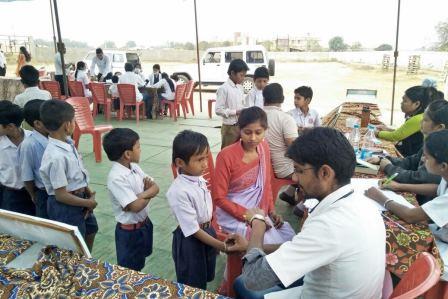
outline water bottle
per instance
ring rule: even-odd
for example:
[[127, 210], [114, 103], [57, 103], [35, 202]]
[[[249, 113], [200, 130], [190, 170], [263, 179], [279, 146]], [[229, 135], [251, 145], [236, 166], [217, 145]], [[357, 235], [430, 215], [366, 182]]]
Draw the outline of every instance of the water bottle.
[[375, 151], [376, 139], [375, 132], [375, 128], [372, 124], [368, 124], [367, 129], [367, 131], [363, 138], [362, 143], [361, 155], [361, 159], [365, 159], [370, 157], [373, 151], [374, 152]]
[[355, 155], [358, 155], [359, 149], [359, 145], [361, 137], [360, 130], [360, 125], [358, 124], [354, 124], [353, 129], [350, 134], [350, 136], [349, 140], [354, 149]]

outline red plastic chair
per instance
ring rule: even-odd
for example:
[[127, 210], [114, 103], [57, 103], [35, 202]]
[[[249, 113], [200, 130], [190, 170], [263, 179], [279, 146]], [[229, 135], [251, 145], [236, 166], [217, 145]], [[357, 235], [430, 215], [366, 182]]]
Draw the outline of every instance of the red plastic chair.
[[212, 104], [216, 102], [216, 100], [214, 99], [209, 99], [208, 102], [208, 111], [209, 117], [211, 120], [212, 116]]
[[174, 121], [177, 121], [177, 117], [180, 116], [179, 105], [182, 107], [183, 114], [185, 119], [186, 119], [186, 107], [185, 94], [186, 84], [180, 84], [176, 86], [175, 94], [175, 98], [173, 101], [165, 100], [165, 99], [161, 101], [161, 105], [168, 105], [169, 112], [171, 119], [172, 117]]
[[392, 292], [390, 299], [404, 299], [415, 298], [424, 294], [434, 286], [437, 284], [440, 278], [441, 270], [435, 258], [429, 253], [423, 251], [415, 261]]
[[104, 107], [104, 114], [107, 121], [111, 120], [110, 119], [111, 113], [111, 99], [107, 97], [106, 88], [104, 83], [99, 83], [91, 82], [90, 85], [90, 89], [92, 93], [93, 103], [93, 117], [96, 117], [98, 113], [98, 105], [103, 105]]
[[67, 98], [61, 94], [61, 91], [60, 86], [58, 81], [41, 81], [41, 83], [42, 89], [46, 90], [51, 93], [52, 99], [66, 100], [65, 99]]
[[85, 97], [84, 87], [81, 81], [68, 81], [68, 86], [71, 97]]
[[[137, 101], [136, 96], [135, 85], [131, 84], [117, 84], [120, 101], [119, 120], [122, 121], [124, 114], [124, 109], [128, 106], [135, 106], [136, 116], [136, 121], [138, 125], [140, 116], [140, 108], [142, 108], [142, 119], [144, 117], [146, 110], [144, 101]], [[132, 108], [131, 111], [132, 114]]]
[[186, 108], [187, 112], [188, 113], [189, 113], [188, 108], [188, 104], [189, 104], [193, 117], [194, 115], [194, 104], [193, 100], [194, 88], [194, 83], [196, 83], [192, 80], [189, 80], [186, 86], [185, 95], [185, 99], [187, 102]]
[[274, 203], [275, 203], [278, 197], [278, 194], [281, 188], [286, 185], [291, 185], [296, 183], [290, 179], [283, 179], [275, 177], [275, 173], [273, 168], [271, 164], [271, 186], [273, 199]]
[[93, 118], [90, 109], [90, 105], [88, 99], [85, 97], [71, 97], [67, 99], [68, 103], [74, 107], [75, 111], [75, 119], [76, 125], [73, 137], [76, 148], [78, 147], [81, 134], [91, 134], [93, 139], [93, 149], [95, 156], [96, 163], [101, 162], [102, 150], [102, 142], [101, 135], [113, 129], [112, 125], [99, 125], [95, 126]]

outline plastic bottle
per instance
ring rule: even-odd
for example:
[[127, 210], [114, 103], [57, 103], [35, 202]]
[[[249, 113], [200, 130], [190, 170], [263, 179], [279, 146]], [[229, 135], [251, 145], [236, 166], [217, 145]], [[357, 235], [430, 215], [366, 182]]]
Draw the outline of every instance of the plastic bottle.
[[358, 124], [354, 124], [353, 130], [351, 131], [349, 140], [351, 144], [353, 147], [355, 154], [358, 155], [360, 142], [361, 137], [360, 130], [360, 125]]
[[374, 152], [376, 143], [375, 128], [372, 124], [368, 124], [367, 129], [367, 131], [363, 138], [362, 143], [361, 155], [361, 159], [365, 159], [371, 156], [372, 152]]

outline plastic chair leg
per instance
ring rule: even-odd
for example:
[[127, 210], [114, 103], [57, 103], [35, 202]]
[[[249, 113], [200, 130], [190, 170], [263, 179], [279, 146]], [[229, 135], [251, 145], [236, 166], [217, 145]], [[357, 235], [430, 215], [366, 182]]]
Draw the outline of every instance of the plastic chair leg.
[[98, 113], [98, 104], [96, 103], [93, 104], [93, 109], [92, 113], [93, 117], [96, 117]]
[[210, 120], [212, 117], [212, 106], [213, 102], [212, 100], [208, 100], [208, 113]]
[[189, 102], [189, 103], [193, 117], [195, 115], [194, 108], [193, 95], [192, 95], [188, 102]]
[[96, 162], [99, 163], [100, 163], [102, 159], [101, 138], [101, 134], [99, 133], [94, 133], [93, 136], [93, 147]]
[[106, 121], [110, 121], [111, 111], [111, 103], [106, 103], [104, 109], [105, 111], [104, 112], [106, 120]]

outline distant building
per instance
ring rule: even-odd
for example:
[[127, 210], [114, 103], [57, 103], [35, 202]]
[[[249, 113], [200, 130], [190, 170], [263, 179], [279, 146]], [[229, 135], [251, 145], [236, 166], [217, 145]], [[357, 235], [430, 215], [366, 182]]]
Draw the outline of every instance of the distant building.
[[284, 37], [278, 37], [275, 41], [276, 47], [278, 51], [292, 52], [301, 51], [299, 52], [306, 51], [315, 51], [317, 46], [319, 48], [319, 39], [308, 35], [304, 37], [289, 37], [291, 36]]

